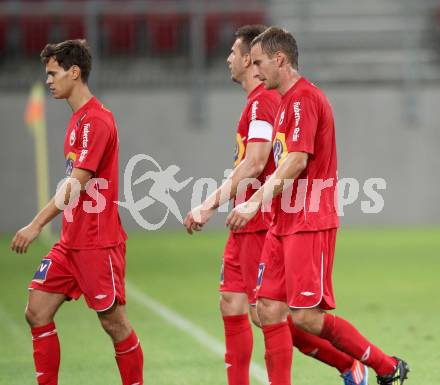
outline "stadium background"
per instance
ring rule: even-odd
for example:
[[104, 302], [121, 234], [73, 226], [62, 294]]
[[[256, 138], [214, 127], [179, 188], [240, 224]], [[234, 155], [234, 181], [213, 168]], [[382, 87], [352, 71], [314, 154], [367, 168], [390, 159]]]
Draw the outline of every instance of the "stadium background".
[[[91, 77], [92, 90], [115, 114], [120, 132], [121, 190], [123, 172], [130, 158], [138, 153], [151, 155], [164, 169], [173, 163], [181, 168], [175, 179], [213, 177], [219, 182], [232, 163], [236, 125], [245, 99], [242, 89], [231, 82], [225, 61], [237, 26], [258, 22], [280, 25], [295, 34], [300, 47], [300, 71], [325, 91], [334, 107], [337, 129], [340, 177], [356, 178], [361, 185], [360, 199], [345, 209], [334, 276], [340, 313], [353, 320], [391, 352], [401, 353], [414, 367], [415, 383], [428, 385], [438, 383], [438, 314], [437, 305], [440, 238], [439, 171], [440, 31], [440, 5], [438, 1], [376, 0], [365, 2], [345, 0], [201, 1], [72, 1], [0, 1], [0, 114], [1, 120], [0, 163], [2, 167], [0, 210], [1, 257], [0, 270], [0, 385], [33, 384], [29, 335], [22, 316], [26, 285], [49, 243], [42, 241], [32, 246], [28, 256], [14, 256], [7, 248], [12, 234], [32, 218], [37, 208], [34, 138], [23, 121], [31, 85], [46, 78], [37, 57], [45, 43], [86, 36], [93, 48], [95, 61]], [[141, 228], [126, 209], [120, 208], [123, 221], [130, 234], [128, 248], [129, 312], [144, 342], [146, 384], [225, 384], [221, 356], [222, 327], [216, 310], [219, 261], [226, 233], [222, 228], [226, 214], [219, 215], [196, 240], [186, 236], [172, 213], [161, 230], [148, 232]], [[103, 384], [118, 383], [109, 342], [82, 303], [65, 305], [57, 319], [63, 346], [61, 384]], [[49, 182], [51, 195], [64, 172], [62, 144], [70, 110], [65, 102], [46, 99]], [[297, 354], [294, 373], [295, 384], [341, 383], [333, 371]], [[362, 191], [363, 182], [370, 177], [385, 178], [388, 188], [380, 192], [386, 204], [379, 214], [363, 214], [360, 201], [368, 199]], [[172, 195], [184, 216], [189, 208], [193, 183]], [[151, 222], [160, 220], [167, 211], [158, 201], [142, 213]], [[257, 329], [255, 361], [263, 368], [261, 337]], [[186, 327], [165, 320], [178, 315], [159, 311], [172, 309], [187, 322]], [[136, 197], [147, 194], [149, 185], [145, 184], [134, 192]], [[215, 341], [195, 332], [207, 332]], [[142, 163], [136, 172], [152, 165]], [[259, 384], [257, 367], [254, 381]]]

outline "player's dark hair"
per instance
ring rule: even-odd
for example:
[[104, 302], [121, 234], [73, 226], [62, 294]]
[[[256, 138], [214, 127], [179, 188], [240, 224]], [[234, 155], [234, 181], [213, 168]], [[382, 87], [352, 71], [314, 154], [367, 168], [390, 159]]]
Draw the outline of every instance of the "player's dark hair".
[[253, 39], [251, 43], [251, 47], [257, 44], [261, 44], [261, 48], [264, 53], [270, 57], [271, 57], [278, 52], [282, 52], [286, 55], [287, 59], [294, 69], [298, 69], [298, 48], [297, 43], [295, 39], [292, 34], [280, 28], [276, 27], [270, 27]]
[[237, 29], [234, 35], [236, 39], [240, 39], [241, 41], [240, 50], [241, 54], [245, 54], [250, 52], [251, 43], [255, 37], [259, 35], [267, 29], [267, 26], [259, 24], [255, 24], [253, 25], [245, 25]]
[[43, 64], [47, 64], [50, 59], [54, 58], [61, 67], [66, 71], [74, 65], [78, 66], [81, 71], [81, 80], [85, 83], [87, 83], [92, 67], [92, 59], [90, 49], [85, 39], [75, 39], [73, 40], [67, 40], [60, 43], [52, 44], [47, 44], [42, 51], [40, 57]]

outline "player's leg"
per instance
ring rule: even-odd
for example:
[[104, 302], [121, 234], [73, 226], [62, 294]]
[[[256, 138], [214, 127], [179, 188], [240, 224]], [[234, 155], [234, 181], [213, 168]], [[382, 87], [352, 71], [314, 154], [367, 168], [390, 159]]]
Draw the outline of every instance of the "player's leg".
[[97, 313], [103, 328], [112, 339], [114, 346], [116, 355], [116, 359], [120, 373], [123, 385], [143, 384], [143, 354], [139, 340], [131, 325], [127, 316], [125, 306], [116, 303], [108, 310]]
[[403, 383], [409, 370], [405, 362], [388, 355], [374, 345], [368, 340], [349, 322], [335, 315], [327, 313], [318, 309], [294, 309], [292, 312], [292, 317], [296, 326], [306, 331], [329, 341], [333, 346], [367, 365], [375, 370], [378, 376], [378, 380], [380, 384], [390, 384], [395, 383], [391, 380], [397, 377], [399, 383]]
[[[246, 286], [243, 279], [242, 268], [239, 257], [241, 244], [241, 240], [237, 240], [237, 235], [231, 233], [226, 244], [224, 254], [220, 282], [220, 310], [224, 324], [225, 342], [226, 351], [225, 354], [225, 363], [227, 371], [228, 385], [249, 385], [249, 370], [253, 346], [253, 341], [252, 328], [249, 321], [248, 314], [248, 295], [246, 292]], [[246, 235], [240, 235], [238, 237], [242, 237]]]
[[364, 370], [360, 364], [352, 357], [334, 347], [329, 341], [307, 332], [295, 325], [290, 315], [289, 314], [288, 321], [292, 336], [294, 345], [300, 352], [335, 368], [343, 375], [353, 369], [360, 370]]
[[143, 354], [139, 340], [131, 326], [126, 313], [125, 306], [125, 244], [121, 244], [113, 248], [93, 250], [81, 250], [72, 252], [72, 263], [74, 274], [83, 293], [89, 307], [97, 312], [101, 325], [110, 336], [114, 345], [117, 362], [123, 385], [143, 384]]
[[264, 336], [265, 348], [265, 358], [269, 381], [273, 385], [290, 385], [292, 358], [293, 349], [292, 338], [287, 321], [288, 309], [286, 303], [285, 272], [284, 268], [283, 255], [279, 239], [269, 232], [264, 243], [258, 275], [257, 284], [257, 313], [258, 319], [261, 324]]
[[[326, 340], [318, 337], [295, 326], [290, 315], [286, 318], [291, 332], [293, 344], [300, 352], [335, 368], [342, 374], [347, 373], [347, 371], [354, 369], [359, 370], [363, 370], [358, 368], [359, 364], [350, 356], [341, 351], [338, 350]], [[250, 306], [250, 313], [252, 321], [257, 327], [261, 328], [261, 322], [258, 316], [256, 306]]]
[[[321, 232], [296, 234], [285, 241], [292, 250], [302, 250], [302, 254], [286, 261], [289, 270], [299, 272], [303, 278], [308, 276], [307, 280], [303, 279], [299, 285], [299, 279], [290, 280], [286, 283], [288, 294], [288, 304], [292, 311], [292, 318], [296, 326], [304, 330], [328, 341], [337, 349], [342, 351], [354, 358], [373, 368], [379, 376], [393, 376], [396, 370], [402, 371], [405, 369], [402, 363], [398, 368], [396, 359], [385, 354], [378, 348], [365, 339], [351, 324], [341, 318], [327, 313], [318, 307], [325, 309], [331, 309], [335, 307], [331, 278], [336, 235], [336, 230], [319, 231]], [[363, 372], [353, 373], [360, 376], [356, 380], [362, 379]], [[313, 261], [313, 263], [306, 263], [306, 261]]]
[[29, 294], [25, 314], [26, 319], [31, 328], [33, 344], [33, 354], [36, 371], [36, 376], [38, 384], [56, 385], [58, 380], [58, 374], [60, 362], [60, 347], [56, 327], [54, 321], [54, 317], [61, 304], [68, 298], [78, 298], [79, 294], [75, 288], [75, 283], [73, 278], [69, 271], [68, 264], [66, 258], [66, 250], [59, 245], [55, 245], [49, 253], [42, 261], [33, 278], [29, 286]]
[[25, 317], [31, 328], [33, 349], [33, 356], [36, 373], [36, 377], [38, 384], [53, 385], [57, 385], [60, 362], [60, 345], [54, 321], [54, 317], [58, 309], [65, 300], [65, 295], [61, 294], [44, 292], [39, 290], [30, 290], [28, 300], [25, 312]]

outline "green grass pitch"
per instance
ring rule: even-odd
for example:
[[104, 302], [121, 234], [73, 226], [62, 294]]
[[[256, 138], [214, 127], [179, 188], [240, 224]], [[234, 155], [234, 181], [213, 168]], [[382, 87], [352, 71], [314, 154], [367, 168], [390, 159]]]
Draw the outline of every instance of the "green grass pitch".
[[[440, 313], [439, 308], [440, 228], [409, 229], [340, 230], [334, 269], [334, 283], [338, 305], [337, 314], [348, 319], [388, 353], [399, 355], [407, 360], [412, 368], [408, 385], [437, 385], [440, 380]], [[191, 237], [182, 232], [131, 233], [128, 246], [127, 280], [133, 286], [204, 330], [223, 343], [223, 330], [218, 311], [218, 280], [221, 257], [226, 233], [206, 232]], [[165, 321], [157, 314], [128, 295], [128, 308], [129, 316], [142, 342], [145, 359], [145, 385], [226, 385], [224, 364], [220, 355], [214, 353], [188, 335]], [[10, 237], [2, 236], [0, 240], [0, 385], [30, 385], [35, 384], [30, 335], [23, 314], [27, 293], [26, 286], [49, 246], [36, 242], [27, 255], [14, 255], [9, 249]], [[59, 385], [108, 385], [120, 383], [110, 340], [100, 328], [96, 315], [88, 309], [82, 300], [63, 305], [56, 319], [62, 351]], [[295, 351], [293, 367], [293, 385], [334, 385], [343, 383], [335, 370]], [[260, 330], [254, 329], [255, 348], [253, 360], [264, 367], [262, 336]], [[370, 384], [376, 383], [372, 371]]]

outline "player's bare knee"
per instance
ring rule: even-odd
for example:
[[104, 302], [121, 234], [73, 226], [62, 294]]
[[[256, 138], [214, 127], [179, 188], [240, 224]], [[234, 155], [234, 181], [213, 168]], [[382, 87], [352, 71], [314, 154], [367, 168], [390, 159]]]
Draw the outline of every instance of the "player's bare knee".
[[318, 309], [296, 309], [291, 312], [292, 319], [295, 325], [308, 332], [316, 335], [320, 333], [319, 321], [320, 315], [322, 311]]
[[220, 298], [220, 311], [223, 316], [227, 316], [245, 314], [247, 313], [247, 297], [242, 295], [242, 293], [232, 293], [222, 292]]
[[287, 309], [285, 304], [281, 302], [267, 299], [265, 298], [260, 298], [257, 303], [257, 315], [262, 325], [273, 324], [282, 322], [286, 321], [287, 317]]
[[98, 312], [98, 316], [100, 321], [103, 328], [110, 337], [114, 340], [122, 340], [131, 333], [131, 326], [125, 312], [122, 308], [116, 305], [110, 309], [106, 311], [102, 312]]
[[53, 321], [53, 318], [47, 315], [44, 311], [40, 310], [38, 310], [32, 306], [28, 305], [25, 310], [25, 318], [27, 322], [31, 327], [35, 327], [42, 326], [46, 325]]
[[123, 319], [116, 319], [112, 318], [100, 317], [101, 324], [103, 328], [109, 336], [113, 339], [120, 339], [120, 335], [127, 336], [131, 333], [131, 328], [130, 324]]

